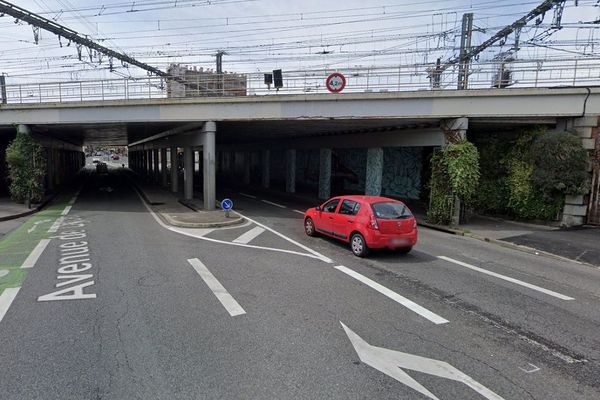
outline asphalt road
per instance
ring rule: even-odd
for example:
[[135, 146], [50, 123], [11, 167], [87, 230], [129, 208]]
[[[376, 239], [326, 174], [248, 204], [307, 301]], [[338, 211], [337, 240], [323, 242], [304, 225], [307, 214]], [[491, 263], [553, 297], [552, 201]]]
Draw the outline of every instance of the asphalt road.
[[600, 397], [600, 270], [515, 251], [463, 237], [422, 229], [417, 247], [408, 255], [377, 251], [367, 260], [354, 257], [343, 243], [304, 236], [298, 205], [232, 194], [237, 209], [252, 220], [239, 228], [216, 230], [169, 229], [150, 213], [123, 173], [113, 172], [107, 177], [91, 174], [55, 229], [0, 324], [0, 399], [523, 399], [595, 399]]

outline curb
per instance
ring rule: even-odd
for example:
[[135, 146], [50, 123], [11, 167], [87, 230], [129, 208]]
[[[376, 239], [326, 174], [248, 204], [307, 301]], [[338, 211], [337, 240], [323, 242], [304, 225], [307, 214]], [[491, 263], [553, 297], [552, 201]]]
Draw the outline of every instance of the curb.
[[418, 222], [418, 225], [442, 232], [456, 235], [470, 237], [485, 242], [494, 244], [502, 247], [520, 251], [534, 255], [539, 255], [565, 262], [570, 262], [595, 268], [600, 268], [599, 266], [576, 260], [541, 250], [527, 246], [519, 245], [509, 242], [497, 239], [494, 239], [467, 232], [459, 229], [422, 222]]
[[[201, 222], [181, 222], [174, 219], [169, 214], [154, 210], [159, 217], [167, 224], [172, 226], [184, 228], [212, 228], [225, 227], [234, 225], [241, 224], [246, 220], [240, 217], [232, 221], [216, 222], [203, 223]], [[151, 202], [145, 194], [143, 190], [134, 182], [132, 182], [135, 189], [140, 195], [144, 201], [150, 206], [155, 206], [165, 204], [159, 202], [155, 203]], [[189, 205], [181, 203], [180, 199], [178, 201], [183, 205], [189, 207]]]
[[40, 211], [48, 205], [57, 195], [57, 193], [55, 193], [43, 201], [34, 208], [22, 213], [9, 215], [10, 216], [0, 217], [0, 222], [11, 220], [31, 215]]

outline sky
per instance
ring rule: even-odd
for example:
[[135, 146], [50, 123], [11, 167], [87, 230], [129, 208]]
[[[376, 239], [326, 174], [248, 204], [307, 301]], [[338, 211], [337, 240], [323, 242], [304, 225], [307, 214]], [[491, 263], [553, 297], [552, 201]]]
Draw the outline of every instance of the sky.
[[[224, 50], [223, 67], [226, 71], [244, 73], [262, 73], [278, 68], [288, 71], [331, 70], [354, 68], [394, 67], [421, 73], [439, 58], [444, 62], [458, 56], [462, 14], [470, 12], [474, 14], [473, 46], [478, 44], [540, 4], [543, 0], [410, 0], [402, 1], [380, 0], [346, 0], [342, 2], [265, 0], [99, 0], [16, 0], [12, 3], [85, 35], [110, 49], [121, 52], [165, 71], [171, 63], [214, 69], [216, 52]], [[7, 76], [7, 84], [147, 76], [146, 72], [133, 66], [125, 67], [115, 60], [111, 71], [107, 58], [82, 51], [82, 61], [78, 59], [77, 46], [42, 30], [36, 44], [31, 26], [6, 15], [0, 19], [0, 71]], [[513, 59], [530, 60], [600, 58], [600, 6], [595, 0], [568, 0], [564, 11], [561, 30], [552, 30], [553, 13], [549, 12], [537, 26], [532, 22], [521, 31], [519, 52], [513, 52]], [[511, 35], [483, 53], [474, 61], [484, 63], [512, 50], [515, 38]]]

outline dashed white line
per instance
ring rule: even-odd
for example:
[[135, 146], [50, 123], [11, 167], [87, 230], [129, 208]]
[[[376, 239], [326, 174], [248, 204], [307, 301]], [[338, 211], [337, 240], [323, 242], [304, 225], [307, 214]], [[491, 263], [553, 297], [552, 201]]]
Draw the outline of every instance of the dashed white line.
[[245, 311], [216, 278], [200, 260], [195, 258], [187, 260], [192, 266], [204, 281], [231, 316], [235, 316], [245, 314]]
[[73, 206], [69, 205], [67, 206], [66, 206], [64, 210], [61, 213], [62, 216], [64, 216], [68, 214], [72, 207]]
[[284, 208], [288, 208], [286, 206], [279, 204], [266, 200], [262, 199], [264, 200], [260, 200], [263, 202], [267, 204], [268, 204], [281, 208], [286, 209]]
[[15, 288], [6, 288], [0, 295], [0, 322], [2, 320], [19, 291], [20, 287]]
[[558, 298], [562, 300], [574, 300], [574, 298], [570, 297], [554, 291], [547, 289], [513, 278], [503, 275], [484, 269], [444, 256], [438, 256], [438, 258], [473, 270], [478, 272], [492, 276], [533, 290]]
[[296, 210], [295, 209], [291, 211], [304, 215], [305, 213], [304, 211]]
[[232, 242], [237, 243], [241, 243], [246, 244], [248, 243], [257, 237], [265, 231], [266, 230], [262, 228], [257, 226], [248, 231], [241, 235]]
[[334, 266], [334, 268], [361, 282], [405, 307], [427, 319], [435, 324], [444, 324], [449, 322], [449, 321], [425, 308], [378, 283], [342, 265]]
[[239, 193], [240, 195], [245, 197], [253, 199], [257, 199], [257, 196], [252, 195], [240, 192]]
[[42, 239], [36, 246], [29, 255], [23, 263], [21, 268], [33, 268], [41, 255], [51, 240], [49, 239]]
[[48, 230], [47, 232], [50, 233], [56, 233], [64, 221], [64, 216], [62, 216], [58, 218], [57, 219], [53, 224]]

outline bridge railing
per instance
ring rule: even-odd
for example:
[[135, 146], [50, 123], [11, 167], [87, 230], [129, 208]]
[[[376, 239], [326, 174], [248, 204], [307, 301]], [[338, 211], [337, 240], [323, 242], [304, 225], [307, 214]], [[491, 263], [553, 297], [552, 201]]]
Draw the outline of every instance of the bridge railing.
[[[387, 92], [430, 90], [451, 90], [457, 87], [456, 79], [458, 66], [451, 67], [436, 78], [435, 65], [426, 63], [388, 67], [328, 69], [297, 71], [283, 71], [283, 87], [278, 89], [264, 84], [264, 73], [206, 75], [188, 73], [184, 81], [181, 77], [176, 81], [159, 77], [74, 81], [44, 83], [10, 84], [7, 77], [6, 102], [10, 104], [123, 100], [198, 97], [253, 96], [327, 93], [326, 77], [333, 72], [341, 72], [346, 77], [346, 87], [342, 93]], [[600, 58], [579, 58], [581, 59], [519, 60], [499, 62], [480, 62], [471, 64], [468, 85], [468, 89], [516, 87], [591, 86], [600, 84]]]

